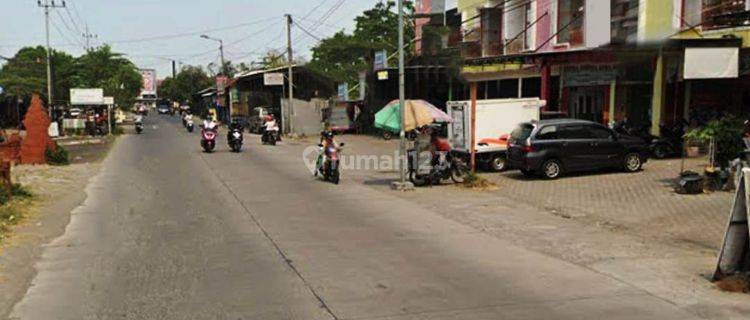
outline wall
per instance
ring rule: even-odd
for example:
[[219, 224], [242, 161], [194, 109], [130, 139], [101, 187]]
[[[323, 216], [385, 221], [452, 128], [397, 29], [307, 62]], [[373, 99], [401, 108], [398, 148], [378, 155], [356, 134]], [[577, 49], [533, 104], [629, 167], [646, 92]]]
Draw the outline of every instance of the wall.
[[[609, 43], [611, 38], [611, 1], [593, 0], [587, 0], [585, 6], [585, 16], [584, 27], [585, 37], [584, 39], [586, 48], [595, 48]], [[669, 1], [667, 0], [659, 0], [662, 1]]]
[[[328, 104], [329, 101], [315, 98], [310, 101], [307, 101], [295, 99], [294, 102], [295, 112], [293, 124], [294, 134], [303, 134], [309, 136], [317, 136], [323, 129], [321, 112]], [[289, 112], [287, 112], [288, 99], [281, 99], [282, 108], [286, 111], [284, 113], [288, 118]]]
[[679, 17], [681, 14], [681, 0], [641, 0], [639, 4], [638, 31], [638, 43], [660, 42], [666, 39], [678, 31], [679, 25], [675, 20], [679, 21]]

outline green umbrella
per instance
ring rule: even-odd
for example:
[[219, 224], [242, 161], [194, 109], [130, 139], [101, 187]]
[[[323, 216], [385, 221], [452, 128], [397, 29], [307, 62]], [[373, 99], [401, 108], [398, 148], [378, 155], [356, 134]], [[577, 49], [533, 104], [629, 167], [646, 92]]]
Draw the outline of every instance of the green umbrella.
[[[405, 131], [409, 131], [422, 126], [428, 125], [439, 119], [449, 118], [446, 114], [425, 101], [421, 100], [406, 100], [406, 107]], [[401, 110], [398, 100], [394, 100], [375, 114], [375, 127], [397, 133], [401, 131], [401, 118], [400, 114]]]

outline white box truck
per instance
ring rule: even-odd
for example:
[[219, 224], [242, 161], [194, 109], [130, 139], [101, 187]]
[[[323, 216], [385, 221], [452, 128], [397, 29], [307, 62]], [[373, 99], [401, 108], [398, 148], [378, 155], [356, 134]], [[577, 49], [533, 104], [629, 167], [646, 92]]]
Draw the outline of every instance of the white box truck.
[[471, 127], [471, 101], [453, 101], [447, 103], [447, 110], [453, 121], [448, 126], [448, 135], [452, 148], [459, 153], [463, 153], [468, 157], [470, 156], [472, 131], [475, 135], [475, 146], [477, 163], [492, 171], [502, 171], [506, 169], [507, 151], [507, 137], [520, 123], [540, 120], [540, 109], [546, 105], [546, 101], [535, 98], [522, 98], [518, 99], [506, 99], [476, 100], [476, 128]]

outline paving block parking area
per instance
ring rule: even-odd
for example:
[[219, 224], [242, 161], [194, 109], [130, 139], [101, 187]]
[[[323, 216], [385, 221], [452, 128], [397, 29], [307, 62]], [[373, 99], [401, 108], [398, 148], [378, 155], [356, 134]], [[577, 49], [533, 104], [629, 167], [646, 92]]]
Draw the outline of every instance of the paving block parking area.
[[[587, 224], [591, 224], [639, 236], [646, 236], [671, 242], [686, 243], [713, 250], [719, 248], [726, 226], [726, 222], [734, 192], [717, 192], [698, 195], [682, 195], [674, 192], [674, 185], [679, 174], [681, 165], [680, 159], [650, 160], [639, 173], [629, 173], [610, 171], [567, 175], [557, 180], [548, 180], [524, 177], [518, 170], [499, 173], [480, 173], [498, 186], [497, 190], [488, 192], [504, 202], [524, 204], [556, 216]], [[366, 155], [391, 155], [398, 146], [398, 141], [389, 141], [367, 136], [344, 135], [339, 138], [352, 146], [344, 153]], [[359, 176], [358, 180], [370, 184], [380, 181], [384, 183], [398, 176], [397, 171], [355, 170], [346, 172], [344, 176]], [[685, 161], [685, 169], [701, 173], [706, 162], [704, 158], [692, 158]]]
[[[499, 192], [511, 201], [519, 201], [539, 208], [558, 216], [601, 225], [605, 227], [623, 229], [628, 233], [654, 236], [658, 238], [690, 243], [715, 249], [720, 246], [734, 192], [717, 192], [698, 195], [682, 195], [674, 192], [674, 186], [680, 171], [680, 159], [652, 160], [646, 164], [641, 172], [635, 173], [614, 172], [575, 174], [551, 181], [524, 177], [520, 172], [514, 171], [497, 174], [486, 174], [485, 177], [500, 186]], [[685, 168], [699, 173], [707, 161], [699, 158], [686, 160]]]

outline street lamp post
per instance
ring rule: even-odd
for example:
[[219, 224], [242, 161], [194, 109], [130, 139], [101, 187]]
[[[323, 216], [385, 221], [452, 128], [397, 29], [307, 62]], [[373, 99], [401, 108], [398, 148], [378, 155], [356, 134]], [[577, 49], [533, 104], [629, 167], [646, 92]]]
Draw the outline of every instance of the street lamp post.
[[199, 36], [204, 39], [216, 41], [219, 43], [220, 56], [221, 62], [220, 72], [218, 72], [222, 75], [225, 75], [224, 68], [225, 70], [225, 64], [223, 46], [223, 40], [217, 38], [213, 38], [207, 35], [203, 34], [203, 35]]

